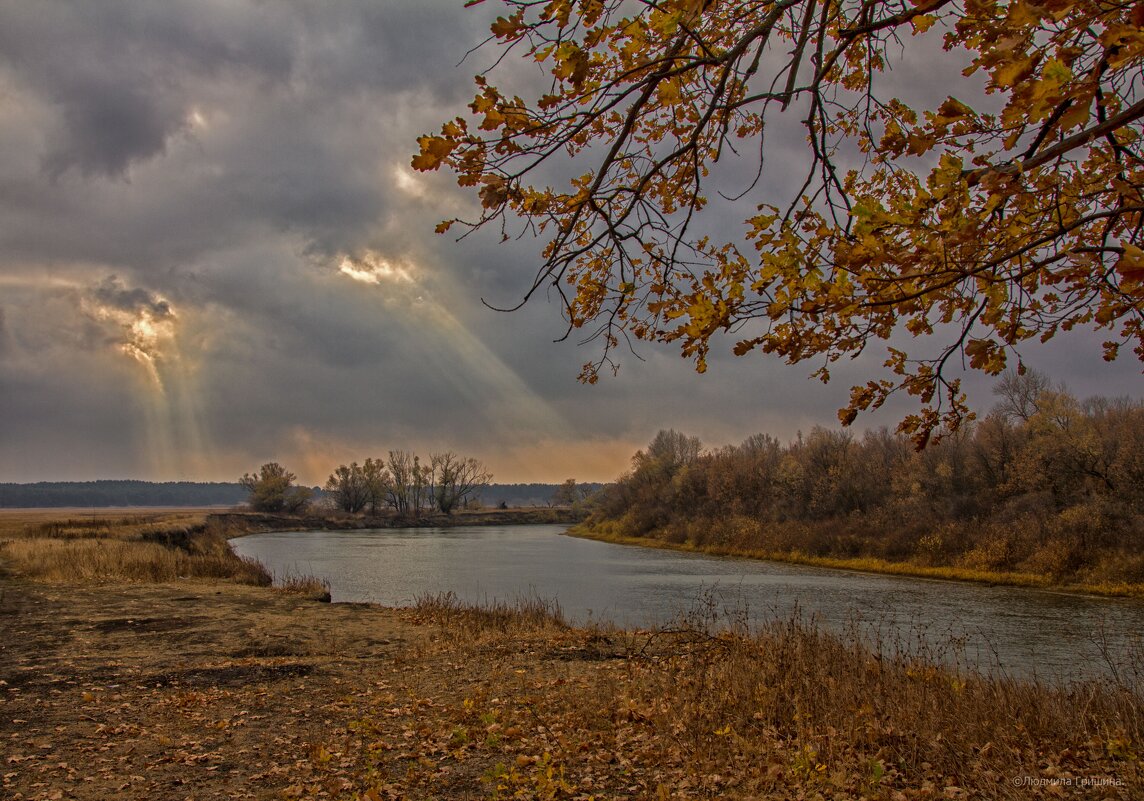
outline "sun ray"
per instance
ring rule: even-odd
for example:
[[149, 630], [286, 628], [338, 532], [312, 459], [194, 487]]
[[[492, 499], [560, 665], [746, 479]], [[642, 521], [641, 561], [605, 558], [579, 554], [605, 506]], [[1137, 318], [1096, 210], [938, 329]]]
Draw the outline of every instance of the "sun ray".
[[558, 437], [572, 434], [571, 428], [559, 413], [524, 381], [517, 372], [495, 353], [441, 302], [424, 272], [409, 260], [394, 261], [370, 250], [359, 256], [341, 255], [337, 269], [338, 275], [382, 290], [390, 312], [405, 317], [409, 326], [418, 332], [425, 360], [481, 415], [483, 424], [498, 435], [518, 435], [524, 431]]
[[185, 358], [180, 347], [180, 328], [185, 322], [169, 301], [150, 292], [128, 289], [113, 276], [84, 295], [81, 306], [89, 318], [104, 325], [112, 344], [141, 368], [142, 389], [138, 394], [144, 432], [147, 461], [151, 463], [153, 475], [174, 479], [209, 471], [214, 448], [205, 432], [196, 375], [198, 364]]

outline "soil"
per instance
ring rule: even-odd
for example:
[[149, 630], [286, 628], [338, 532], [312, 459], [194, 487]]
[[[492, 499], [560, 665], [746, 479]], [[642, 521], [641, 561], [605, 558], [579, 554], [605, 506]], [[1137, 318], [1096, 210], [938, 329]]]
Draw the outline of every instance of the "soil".
[[[536, 722], [537, 710], [550, 705], [539, 692], [590, 672], [614, 673], [595, 633], [568, 630], [547, 620], [522, 624], [511, 615], [484, 620], [460, 619], [446, 607], [444, 622], [432, 612], [343, 603], [330, 604], [268, 588], [194, 580], [165, 584], [50, 583], [25, 579], [0, 565], [0, 801], [83, 799], [92, 801], [327, 798], [342, 801], [381, 801], [385, 799], [483, 799], [515, 791], [520, 781], [548, 783], [550, 768], [542, 758], [554, 733]], [[21, 510], [0, 514], [0, 535], [24, 537], [29, 529], [58, 518], [60, 510]], [[85, 510], [79, 522], [141, 518], [164, 510]], [[578, 696], [564, 705], [583, 709]]]
[[[568, 629], [539, 614], [464, 611], [445, 600], [418, 610], [319, 602], [267, 588], [198, 583], [79, 586], [33, 582], [0, 574], [0, 799], [7, 801], [206, 801], [210, 799], [331, 799], [335, 801], [526, 799], [883, 799], [1141, 798], [1138, 739], [1134, 732], [1067, 749], [1047, 734], [1039, 741], [1024, 727], [1009, 744], [964, 744], [954, 756], [965, 770], [890, 759], [904, 750], [948, 758], [944, 742], [922, 743], [891, 729], [860, 731], [883, 742], [875, 761], [865, 740], [843, 741], [836, 750], [837, 768], [815, 762], [816, 752], [764, 724], [742, 737], [725, 722], [742, 692], [734, 659], [720, 668], [724, 642], [692, 631], [634, 632]], [[842, 737], [831, 727], [820, 738]]]
[[[277, 798], [307, 794], [306, 780], [319, 780], [341, 735], [411, 667], [410, 656], [423, 652], [436, 636], [432, 628], [411, 623], [409, 612], [352, 604], [323, 604], [260, 588], [225, 585], [60, 586], [0, 577], [0, 799], [138, 799]], [[331, 771], [330, 796], [354, 791], [353, 772]]]

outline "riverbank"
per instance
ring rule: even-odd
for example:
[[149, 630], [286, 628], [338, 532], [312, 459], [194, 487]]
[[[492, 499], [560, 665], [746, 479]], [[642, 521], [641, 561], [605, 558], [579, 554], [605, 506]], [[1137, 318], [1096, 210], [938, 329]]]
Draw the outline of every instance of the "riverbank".
[[15, 801], [181, 798], [326, 799], [606, 799], [613, 798], [892, 799], [1137, 798], [1144, 784], [1139, 757], [1144, 736], [1139, 689], [1105, 683], [1063, 688], [960, 674], [890, 654], [881, 659], [792, 619], [751, 636], [684, 625], [656, 632], [569, 628], [549, 606], [470, 609], [445, 596], [405, 609], [312, 602], [260, 588], [201, 582], [90, 585], [34, 583], [0, 576], [0, 617], [8, 634], [0, 644], [0, 719], [5, 759], [0, 794]]
[[998, 571], [951, 566], [931, 566], [891, 561], [874, 557], [839, 558], [814, 556], [796, 551], [771, 551], [712, 544], [699, 545], [689, 542], [674, 542], [652, 537], [632, 537], [580, 523], [572, 525], [566, 533], [571, 536], [614, 544], [792, 564], [868, 573], [1045, 589], [1063, 592], [1119, 597], [1144, 598], [1144, 583], [1055, 583], [1048, 576], [1012, 571]]
[[256, 532], [322, 530], [355, 530], [393, 528], [445, 528], [467, 526], [500, 526], [554, 524], [576, 524], [583, 516], [567, 507], [462, 510], [453, 514], [425, 513], [415, 516], [380, 515], [308, 514], [291, 515], [242, 511], [210, 512], [207, 522], [213, 522], [238, 536]]
[[[226, 540], [255, 533], [275, 531], [337, 530], [385, 528], [528, 525], [542, 523], [568, 523], [576, 518], [571, 510], [556, 508], [470, 511], [449, 515], [428, 514], [413, 518], [330, 515], [284, 515], [231, 510], [170, 508], [144, 509], [63, 510], [39, 509], [0, 510], [0, 563], [29, 578], [51, 581], [168, 581], [186, 577], [221, 579], [256, 585], [269, 585], [275, 579], [262, 565], [237, 557]], [[320, 577], [300, 576], [278, 577], [280, 586], [284, 578], [290, 589], [329, 599], [328, 587]]]
[[[218, 520], [188, 534], [188, 518], [157, 513], [151, 517], [29, 523], [0, 539], [0, 737], [4, 745], [0, 797], [17, 801], [196, 799], [537, 799], [886, 799], [1139, 798], [1144, 788], [1144, 657], [1128, 655], [1103, 679], [1063, 685], [943, 667], [940, 655], [918, 656], [889, 641], [876, 655], [856, 637], [837, 637], [796, 616], [749, 632], [701, 607], [668, 627], [648, 631], [570, 627], [555, 605], [539, 600], [482, 608], [466, 607], [447, 594], [399, 610], [364, 604], [324, 604], [262, 584], [251, 564], [230, 554], [233, 576], [162, 573], [169, 558], [218, 564], [216, 546], [229, 547]], [[71, 547], [70, 558], [45, 561], [84, 580], [17, 576], [20, 565]]]

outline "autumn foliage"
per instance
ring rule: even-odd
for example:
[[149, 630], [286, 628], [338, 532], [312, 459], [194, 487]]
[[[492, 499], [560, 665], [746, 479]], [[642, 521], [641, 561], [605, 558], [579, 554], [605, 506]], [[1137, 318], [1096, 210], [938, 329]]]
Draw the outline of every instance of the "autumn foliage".
[[758, 434], [738, 445], [703, 451], [698, 440], [675, 432], [662, 432], [633, 459], [632, 470], [599, 496], [587, 530], [733, 553], [803, 560], [879, 560], [861, 564], [869, 569], [933, 570], [933, 574], [1037, 584], [1081, 584], [1114, 592], [1144, 584], [1144, 405], [1099, 398], [1081, 401], [1030, 371], [1023, 379], [1010, 374], [1003, 383], [1010, 391], [990, 414], [918, 454], [904, 437], [882, 429], [857, 438], [843, 431], [817, 427], [789, 444]]
[[[593, 382], [624, 337], [676, 343], [701, 372], [716, 339], [730, 336], [735, 353], [761, 352], [816, 365], [815, 375], [829, 381], [831, 363], [873, 348], [883, 350], [885, 372], [854, 388], [840, 418], [844, 424], [903, 390], [921, 404], [899, 427], [922, 447], [936, 431], [956, 428], [968, 411], [951, 363], [999, 375], [1023, 344], [1079, 327], [1104, 331], [1104, 359], [1114, 359], [1125, 345], [1144, 358], [1144, 276], [1140, 69], [1144, 55], [1144, 6], [1134, 2], [950, 0], [550, 0], [502, 0], [506, 10], [490, 27], [499, 66], [514, 86], [527, 83], [524, 63], [538, 64], [545, 78], [526, 99], [503, 91], [482, 73], [469, 111], [419, 139], [418, 171], [446, 167], [480, 196], [480, 217], [437, 227], [501, 225], [507, 236], [512, 219], [544, 241], [540, 267], [525, 298], [548, 286], [560, 295], [571, 331], [602, 340], [602, 351], [581, 373]], [[927, 71], [935, 62], [954, 63], [958, 94], [911, 105], [895, 96], [890, 79], [905, 74], [934, 82]], [[720, 227], [730, 208], [743, 222], [737, 234]], [[791, 154], [790, 142], [801, 141], [801, 164]]]

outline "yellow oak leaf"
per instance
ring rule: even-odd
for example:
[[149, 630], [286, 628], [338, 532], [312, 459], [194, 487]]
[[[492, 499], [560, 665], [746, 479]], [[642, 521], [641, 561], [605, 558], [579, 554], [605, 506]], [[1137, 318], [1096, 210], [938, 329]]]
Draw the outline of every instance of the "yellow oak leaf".
[[1115, 268], [1121, 279], [1120, 283], [1121, 289], [1129, 291], [1138, 291], [1144, 287], [1144, 250], [1130, 243], [1123, 244], [1124, 252], [1116, 263]]
[[457, 144], [445, 138], [436, 136], [422, 136], [417, 139], [422, 151], [412, 159], [411, 167], [419, 171], [432, 171], [437, 169], [454, 149]]

